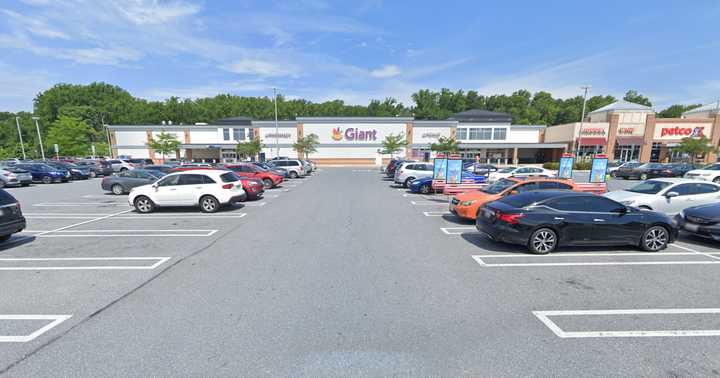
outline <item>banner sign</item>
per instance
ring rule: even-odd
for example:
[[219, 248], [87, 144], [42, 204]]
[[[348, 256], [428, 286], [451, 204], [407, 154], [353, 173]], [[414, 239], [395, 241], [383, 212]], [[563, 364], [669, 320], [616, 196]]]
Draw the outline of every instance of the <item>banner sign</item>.
[[447, 159], [443, 158], [435, 158], [434, 161], [434, 170], [433, 179], [438, 180], [445, 180], [447, 161]]
[[571, 179], [573, 170], [574, 158], [571, 154], [570, 156], [565, 156], [561, 157], [559, 165], [558, 177], [565, 179]]
[[462, 183], [462, 159], [451, 159], [447, 161], [447, 165], [446, 184], [458, 184]]
[[606, 175], [609, 161], [607, 157], [597, 157], [593, 159], [590, 178], [590, 183], [606, 183]]

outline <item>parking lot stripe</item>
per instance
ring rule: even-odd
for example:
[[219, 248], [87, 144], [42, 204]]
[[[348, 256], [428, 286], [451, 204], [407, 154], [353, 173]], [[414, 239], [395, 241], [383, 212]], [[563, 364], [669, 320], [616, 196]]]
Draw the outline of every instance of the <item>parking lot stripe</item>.
[[714, 256], [712, 256], [712, 254], [701, 252], [688, 247], [682, 245], [678, 243], [673, 243], [672, 245], [674, 246], [697, 254], [706, 256], [715, 259], [720, 260], [720, 257]]
[[449, 202], [443, 201], [410, 201], [411, 204], [417, 206], [447, 206]]
[[130, 205], [126, 202], [98, 202], [76, 203], [65, 202], [63, 203], [41, 203], [31, 205], [37, 207], [69, 207], [90, 206], [122, 206], [129, 207]]
[[720, 336], [720, 330], [653, 330], [647, 331], [641, 330], [619, 331], [565, 331], [549, 318], [552, 316], [598, 316], [621, 315], [666, 315], [689, 314], [720, 314], [720, 308], [693, 308], [689, 309], [631, 309], [609, 310], [575, 310], [553, 311], [532, 311], [532, 314], [536, 317], [557, 336], [561, 338], [598, 338], [621, 337], [629, 338], [644, 337], [697, 337]]
[[35, 237], [209, 237], [220, 231], [216, 229], [210, 230], [195, 230], [173, 229], [159, 229], [153, 230], [149, 229], [135, 230], [122, 230], [115, 229], [111, 230], [71, 230], [49, 231], [25, 230], [21, 232], [26, 233], [36, 233]]
[[28, 335], [16, 336], [0, 336], [0, 342], [9, 342], [20, 343], [29, 342], [68, 319], [72, 317], [72, 315], [19, 315], [15, 314], [11, 315], [6, 315], [0, 314], [0, 320], [51, 320], [53, 321]]
[[129, 209], [122, 211], [118, 212], [109, 214], [104, 216], [92, 219], [62, 227], [53, 230], [42, 232], [35, 237], [42, 236], [49, 233], [54, 232], [62, 231], [71, 228], [89, 223], [106, 219], [119, 215], [127, 213], [135, 209]]
[[51, 262], [54, 261], [60, 262], [71, 261], [156, 261], [152, 265], [140, 266], [127, 265], [89, 266], [29, 266], [7, 267], [0, 267], [0, 271], [26, 271], [30, 270], [34, 271], [41, 270], [153, 270], [170, 259], [170, 257], [76, 257], [74, 258], [0, 258], [0, 262], [9, 262], [36, 261], [34, 262], [47, 261]]
[[266, 202], [260, 202], [256, 203], [246, 203], [242, 204], [245, 206], [252, 207], [261, 207], [266, 205]]
[[[144, 220], [155, 219], [199, 219], [222, 218], [224, 219], [229, 218], [242, 218], [247, 216], [247, 213], [225, 214], [208, 214], [204, 215], [200, 214], [180, 213], [175, 213], [174, 215], [150, 214], [141, 214], [122, 216], [124, 215], [113, 217], [113, 219], [132, 220], [136, 220], [140, 219]], [[89, 215], [73, 214], [68, 215], [42, 214], [41, 215], [35, 214], [25, 214], [25, 217], [31, 219], [91, 219], [96, 218], [98, 214]]]
[[423, 216], [432, 217], [440, 217], [444, 215], [449, 215], [452, 213], [445, 211], [435, 211], [437, 212], [431, 211], [426, 211], [422, 213], [425, 215]]
[[[490, 256], [478, 255], [474, 255], [471, 257], [483, 267], [548, 267], [571, 266], [626, 266], [649, 265], [713, 265], [720, 264], [720, 261], [713, 260], [711, 261], [698, 261], [694, 260], [682, 261], [618, 261], [596, 262], [549, 262], [527, 263], [494, 263], [483, 260]], [[683, 253], [666, 253], [668, 254], [649, 255], [647, 256], [677, 255]], [[563, 257], [568, 255], [554, 256], [548, 256], [544, 255], [538, 257]], [[632, 254], [619, 254], [615, 256], [626, 256]], [[538, 255], [516, 256], [519, 257], [529, 257]], [[686, 254], [690, 256], [695, 254]], [[606, 256], [613, 256], [611, 255], [603, 255]]]
[[[475, 227], [445, 227], [443, 228], [439, 228], [443, 231], [442, 232], [448, 235], [460, 235], [468, 231], [476, 231]], [[459, 230], [459, 232], [457, 231], [453, 231], [455, 230]]]

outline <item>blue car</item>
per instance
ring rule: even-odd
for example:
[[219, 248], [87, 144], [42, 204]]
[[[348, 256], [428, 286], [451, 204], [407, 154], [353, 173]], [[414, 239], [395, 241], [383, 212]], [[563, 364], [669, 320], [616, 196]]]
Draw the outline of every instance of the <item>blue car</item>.
[[[409, 188], [413, 193], [428, 194], [432, 192], [432, 178], [430, 177], [413, 180], [410, 184]], [[487, 179], [487, 176], [481, 175], [475, 175], [471, 173], [467, 172], [462, 172], [462, 180], [473, 179], [475, 183], [485, 183]]]
[[66, 170], [57, 169], [42, 163], [22, 163], [20, 164], [16, 164], [15, 167], [27, 170], [31, 173], [33, 182], [39, 182], [47, 184], [55, 182], [67, 182], [70, 177], [70, 173]]

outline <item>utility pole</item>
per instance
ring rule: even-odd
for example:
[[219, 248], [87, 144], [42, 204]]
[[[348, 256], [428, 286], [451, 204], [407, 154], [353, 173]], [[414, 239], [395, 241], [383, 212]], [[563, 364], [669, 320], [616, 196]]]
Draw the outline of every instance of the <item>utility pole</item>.
[[108, 128], [104, 121], [104, 115], [101, 115], [101, 122], [103, 127], [105, 128], [108, 145], [108, 156], [111, 158], [113, 158], [112, 151], [111, 140]]
[[23, 160], [26, 160], [26, 154], [22, 137], [19, 118], [21, 117], [16, 116], [16, 122], [19, 138], [21, 146], [22, 153], [23, 157]]
[[274, 107], [275, 115], [275, 125], [276, 147], [276, 157], [280, 157], [279, 141], [278, 120], [277, 96], [277, 89], [273, 88]]
[[586, 109], [587, 98], [588, 92], [591, 88], [591, 85], [587, 85], [579, 87], [584, 90], [583, 104], [579, 130], [578, 135], [576, 139], [574, 152], [575, 152], [576, 157], [579, 157], [579, 149], [581, 145], [580, 140], [582, 133], [582, 129], [584, 125], [584, 121]]
[[43, 145], [42, 141], [42, 137], [40, 132], [39, 123], [38, 124], [39, 117], [34, 116], [31, 118], [35, 121], [37, 133], [38, 135], [41, 152], [41, 155], [44, 162], [46, 159]]

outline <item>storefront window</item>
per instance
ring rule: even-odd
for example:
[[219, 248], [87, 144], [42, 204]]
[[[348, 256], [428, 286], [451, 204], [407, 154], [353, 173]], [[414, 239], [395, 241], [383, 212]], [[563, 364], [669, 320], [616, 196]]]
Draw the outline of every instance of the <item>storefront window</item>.
[[223, 128], [223, 140], [230, 140], [230, 129], [228, 128]]
[[245, 139], [245, 129], [243, 128], [234, 128], [233, 131], [233, 139], [237, 141], [244, 141]]
[[493, 139], [496, 140], [505, 140], [506, 138], [507, 129], [505, 128], [497, 128], [493, 129]]
[[614, 161], [628, 162], [629, 161], [639, 161], [640, 151], [640, 145], [616, 145], [614, 152]]
[[605, 146], [601, 145], [583, 145], [578, 148], [578, 157], [583, 158], [590, 158], [594, 156], [592, 155], [600, 154], [604, 153], [605, 149]]
[[650, 162], [659, 162], [662, 145], [662, 143], [658, 143], [656, 142], [652, 144], [652, 146], [650, 160]]
[[492, 128], [470, 128], [469, 131], [469, 140], [492, 140], [493, 130]]
[[456, 138], [459, 140], [466, 140], [467, 138], [467, 128], [458, 128]]

